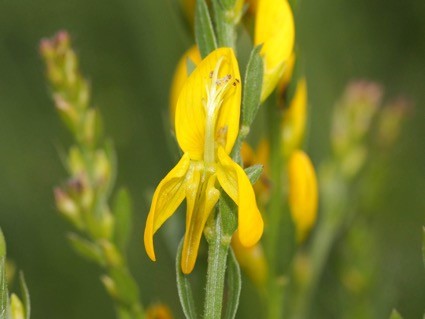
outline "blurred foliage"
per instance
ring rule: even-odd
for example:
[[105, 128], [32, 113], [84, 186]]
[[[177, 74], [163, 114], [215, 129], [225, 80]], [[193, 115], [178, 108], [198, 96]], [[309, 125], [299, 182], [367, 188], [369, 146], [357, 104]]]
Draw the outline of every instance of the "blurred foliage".
[[[168, 94], [174, 68], [182, 53], [192, 44], [173, 0], [151, 1], [106, 1], [0, 0], [0, 224], [8, 241], [8, 254], [25, 273], [32, 299], [32, 319], [49, 318], [114, 318], [113, 306], [104, 292], [95, 267], [75, 257], [63, 235], [68, 229], [67, 224], [57, 216], [53, 202], [52, 188], [66, 173], [57, 155], [63, 153], [70, 138], [62, 129], [53, 108], [44, 79], [43, 65], [37, 51], [39, 39], [54, 34], [58, 29], [68, 29], [74, 38], [84, 73], [90, 75], [94, 103], [101, 109], [109, 135], [115, 141], [120, 169], [118, 184], [127, 184], [135, 204], [134, 232], [130, 246], [129, 259], [146, 301], [158, 301], [154, 296], [170, 306], [177, 318], [182, 316], [178, 302], [173, 262], [175, 249], [167, 251], [165, 243], [158, 240], [159, 263], [151, 264], [145, 254], [141, 238], [149, 203], [144, 190], [151, 190], [172, 165], [173, 159], [167, 147], [168, 123]], [[404, 93], [416, 106], [391, 157], [383, 162], [387, 170], [385, 177], [384, 187], [373, 199], [373, 204], [360, 207], [368, 216], [366, 228], [373, 229], [377, 240], [380, 263], [379, 274], [386, 284], [370, 294], [373, 300], [386, 299], [379, 317], [388, 317], [394, 307], [406, 318], [420, 318], [424, 310], [425, 281], [421, 253], [421, 227], [425, 222], [425, 150], [421, 138], [425, 133], [425, 92], [422, 87], [425, 82], [425, 20], [425, 2], [418, 0], [398, 1], [394, 0], [324, 1], [302, 0], [297, 19], [298, 42], [305, 58], [307, 79], [309, 90], [311, 126], [307, 135], [309, 149], [315, 164], [325, 158], [330, 150], [329, 135], [332, 110], [335, 101], [349, 80], [359, 78], [371, 79], [382, 83], [389, 98]], [[333, 314], [329, 306], [340, 276], [346, 278], [343, 282], [356, 289], [355, 273], [343, 274], [330, 268], [323, 279], [315, 308], [315, 318], [330, 318]], [[245, 283], [238, 318], [258, 318], [258, 314], [248, 306], [255, 296], [253, 287]], [[360, 257], [369, 253], [356, 247], [357, 239], [348, 237], [346, 245], [354, 246]], [[348, 263], [353, 256], [347, 256]]]

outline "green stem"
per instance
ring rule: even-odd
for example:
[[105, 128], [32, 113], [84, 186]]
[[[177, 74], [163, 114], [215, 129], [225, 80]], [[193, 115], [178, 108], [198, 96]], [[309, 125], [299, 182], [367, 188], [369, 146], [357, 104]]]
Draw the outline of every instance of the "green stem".
[[208, 256], [208, 264], [207, 275], [206, 292], [204, 308], [204, 319], [220, 319], [222, 312], [222, 305], [227, 258], [230, 242], [230, 240], [223, 234], [221, 213], [219, 211], [214, 222], [214, 230], [208, 241], [209, 245]]
[[279, 228], [283, 214], [283, 202], [282, 198], [283, 190], [282, 180], [283, 160], [281, 152], [281, 135], [280, 131], [281, 117], [281, 111], [272, 103], [267, 103], [267, 107], [269, 130], [270, 152], [270, 172], [272, 180], [272, 188], [270, 200], [268, 208], [268, 225], [266, 241], [266, 251], [269, 264], [270, 273], [268, 286], [269, 288], [269, 296], [267, 300], [268, 304], [268, 318], [273, 319], [277, 319], [282, 318], [283, 308], [283, 294], [284, 282], [283, 275], [279, 269], [277, 257], [278, 250]]

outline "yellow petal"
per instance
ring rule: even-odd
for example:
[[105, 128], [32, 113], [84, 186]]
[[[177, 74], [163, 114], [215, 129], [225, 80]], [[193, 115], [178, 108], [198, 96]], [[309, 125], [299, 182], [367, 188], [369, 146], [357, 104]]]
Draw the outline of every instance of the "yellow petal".
[[252, 148], [248, 143], [244, 142], [242, 143], [241, 152], [241, 156], [243, 164], [244, 167], [248, 167], [254, 165], [256, 162], [256, 156], [253, 149]]
[[146, 311], [146, 319], [173, 319], [173, 316], [169, 307], [164, 304], [155, 304], [148, 307]]
[[300, 148], [303, 140], [306, 127], [307, 111], [307, 88], [306, 81], [303, 77], [297, 84], [297, 86], [294, 97], [290, 103], [289, 107], [284, 114], [282, 124], [282, 147], [283, 155], [286, 157], [296, 149]]
[[297, 150], [291, 156], [288, 163], [289, 177], [289, 204], [293, 220], [296, 226], [297, 240], [302, 241], [315, 222], [317, 214], [318, 197], [317, 182], [315, 171], [313, 166], [308, 156], [303, 151]]
[[173, 77], [170, 95], [170, 120], [174, 129], [175, 113], [176, 105], [181, 91], [189, 75], [188, 72], [188, 58], [193, 62], [195, 66], [201, 62], [201, 58], [200, 53], [197, 46], [193, 45], [190, 49], [186, 51], [178, 63]]
[[214, 131], [216, 136], [223, 135], [222, 132], [226, 131], [226, 138], [224, 142], [225, 150], [230, 153], [238, 133], [240, 112], [241, 94], [240, 75], [237, 61], [232, 48], [219, 48], [211, 53], [203, 60], [189, 77], [184, 86], [181, 92], [177, 103], [175, 125], [177, 140], [182, 150], [189, 153], [191, 158], [195, 160], [201, 160], [203, 156], [204, 150], [206, 118], [206, 109], [205, 105], [208, 101], [207, 92], [213, 86], [219, 88], [220, 84], [212, 83], [211, 72], [215, 70], [219, 62], [221, 62], [218, 74], [219, 79], [230, 77], [231, 84], [221, 100]]
[[184, 154], [180, 161], [178, 163], [166, 176], [159, 184], [155, 191], [145, 227], [144, 238], [145, 249], [150, 258], [155, 261], [156, 259], [154, 250], [153, 237], [155, 233], [164, 222], [174, 213], [185, 197], [185, 177], [190, 165], [190, 159], [188, 154]]
[[[208, 179], [200, 185], [191, 189], [187, 194], [187, 203], [186, 230], [182, 253], [181, 267], [183, 273], [188, 274], [193, 270], [196, 260], [201, 239], [205, 224], [209, 216], [218, 200], [220, 193], [214, 186], [216, 178], [215, 175], [205, 177]], [[198, 184], [200, 176], [199, 173], [195, 173], [193, 178], [194, 184]], [[196, 192], [192, 191], [196, 188]]]
[[285, 69], [286, 63], [290, 57], [294, 47], [295, 33], [294, 21], [292, 11], [288, 2], [283, 0], [260, 0], [258, 3], [255, 26], [255, 45], [263, 44], [261, 54], [264, 60], [264, 74], [262, 94], [261, 100], [264, 101], [275, 88]]
[[220, 184], [224, 190], [238, 206], [238, 232], [240, 240], [243, 246], [250, 247], [257, 243], [261, 237], [264, 227], [262, 218], [257, 206], [256, 200], [253, 188], [247, 176], [242, 168], [229, 157], [223, 149], [219, 146], [218, 153], [219, 164], [217, 166], [217, 177]]

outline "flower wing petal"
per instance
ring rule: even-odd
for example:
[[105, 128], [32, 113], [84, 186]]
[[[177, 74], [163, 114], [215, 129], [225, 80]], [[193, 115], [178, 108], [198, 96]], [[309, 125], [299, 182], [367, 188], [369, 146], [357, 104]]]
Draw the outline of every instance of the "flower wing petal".
[[224, 148], [219, 147], [218, 154], [219, 163], [217, 169], [217, 177], [220, 184], [224, 190], [238, 206], [238, 227], [239, 239], [244, 246], [249, 247], [258, 242], [262, 235], [264, 226], [262, 218], [257, 206], [256, 200], [253, 188], [247, 176], [242, 168], [229, 157], [223, 149]]
[[154, 250], [153, 237], [155, 233], [164, 222], [174, 213], [185, 197], [185, 177], [190, 165], [190, 159], [188, 154], [184, 154], [180, 161], [178, 163], [166, 176], [159, 184], [155, 191], [145, 227], [144, 238], [145, 249], [150, 258], [155, 261], [156, 259]]
[[207, 91], [212, 85], [211, 73], [216, 67], [220, 59], [223, 59], [219, 71], [218, 77], [223, 78], [228, 75], [230, 75], [235, 84], [230, 87], [223, 99], [216, 123], [216, 134], [221, 130], [226, 129], [227, 133], [226, 151], [230, 152], [238, 133], [239, 125], [241, 94], [241, 86], [236, 80], [240, 80], [239, 70], [237, 61], [232, 48], [219, 48], [208, 55], [191, 74], [182, 89], [177, 104], [175, 121], [176, 135], [179, 145], [184, 152], [190, 153], [192, 159], [197, 160], [202, 159], [204, 148], [206, 114], [204, 104], [208, 101]]

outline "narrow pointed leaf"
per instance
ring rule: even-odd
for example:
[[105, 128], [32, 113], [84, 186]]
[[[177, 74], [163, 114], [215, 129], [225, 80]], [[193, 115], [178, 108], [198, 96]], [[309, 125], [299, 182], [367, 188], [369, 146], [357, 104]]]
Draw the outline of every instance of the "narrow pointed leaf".
[[234, 319], [238, 310], [240, 294], [242, 285], [240, 268], [232, 249], [231, 248], [228, 257], [228, 275], [227, 279], [228, 293], [228, 298], [227, 305], [224, 317], [226, 319]]
[[196, 311], [191, 285], [188, 277], [183, 274], [181, 268], [181, 262], [183, 243], [183, 238], [179, 245], [176, 258], [176, 274], [178, 293], [181, 305], [186, 319], [197, 319], [198, 317]]
[[113, 212], [115, 216], [115, 227], [114, 240], [117, 246], [124, 252], [128, 242], [131, 234], [132, 218], [133, 211], [132, 206], [131, 198], [127, 190], [123, 188], [124, 189], [120, 189], [115, 198]]
[[209, 12], [208, 7], [205, 0], [196, 0], [195, 23], [195, 36], [197, 44], [201, 54], [202, 58], [206, 57], [212, 51], [217, 48], [216, 39]]
[[139, 302], [139, 291], [138, 287], [135, 282], [135, 281], [127, 269], [119, 268], [115, 268], [110, 270], [109, 275], [115, 284], [116, 293], [116, 297], [121, 302], [130, 307], [135, 304]]
[[20, 272], [20, 274], [19, 279], [21, 292], [22, 296], [22, 300], [24, 305], [25, 313], [25, 319], [30, 319], [31, 310], [30, 297], [29, 291], [25, 280], [23, 272]]
[[79, 255], [88, 260], [96, 263], [100, 265], [105, 265], [105, 259], [103, 254], [100, 248], [88, 240], [84, 239], [73, 233], [72, 233], [67, 236], [70, 243], [73, 248]]
[[237, 218], [238, 207], [228, 195], [224, 192], [222, 192], [219, 202], [219, 207], [221, 215], [221, 224], [223, 235], [231, 237], [236, 230], [238, 221]]
[[261, 175], [263, 170], [263, 166], [260, 164], [256, 164], [245, 169], [245, 173], [246, 173], [251, 183], [251, 184], [255, 184], [257, 182]]
[[248, 127], [251, 125], [257, 113], [260, 106], [260, 101], [262, 88], [263, 76], [263, 60], [260, 54], [261, 46], [257, 46], [252, 50], [245, 74], [243, 90], [242, 111], [242, 125]]

